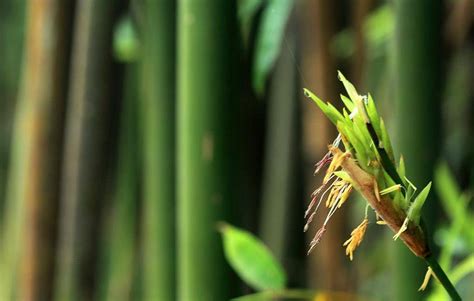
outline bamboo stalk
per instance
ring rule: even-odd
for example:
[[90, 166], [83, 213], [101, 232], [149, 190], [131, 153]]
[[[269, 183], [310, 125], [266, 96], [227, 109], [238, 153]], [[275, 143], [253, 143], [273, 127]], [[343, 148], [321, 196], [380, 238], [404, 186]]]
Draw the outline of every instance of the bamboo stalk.
[[69, 98], [68, 102], [63, 173], [64, 180], [62, 184], [58, 259], [57, 263], [55, 295], [56, 300], [91, 300], [95, 293], [96, 262], [98, 247], [98, 233], [102, 202], [107, 184], [108, 159], [110, 157], [108, 145], [112, 142], [112, 115], [116, 96], [111, 92], [116, 83], [117, 70], [113, 68], [111, 45], [113, 25], [119, 12], [118, 2], [103, 0], [84, 0], [77, 3], [75, 20], [74, 39], [73, 43]]
[[145, 300], [175, 300], [176, 261], [175, 256], [175, 148], [175, 57], [176, 47], [175, 39], [176, 5], [175, 0], [160, 1], [150, 0], [145, 2], [144, 11], [144, 44], [142, 62], [142, 81], [143, 93], [140, 104], [140, 115], [143, 121], [141, 128], [143, 135], [143, 216], [142, 228], [143, 232], [143, 292]]
[[138, 152], [137, 147], [138, 143], [137, 134], [137, 111], [136, 101], [138, 92], [137, 87], [137, 65], [129, 64], [126, 71], [124, 99], [120, 115], [120, 130], [118, 147], [117, 170], [113, 196], [113, 203], [110, 207], [110, 211], [103, 216], [110, 216], [110, 219], [105, 219], [103, 240], [102, 262], [102, 275], [100, 284], [99, 300], [124, 301], [132, 299], [132, 291], [134, 271], [137, 260], [136, 253], [136, 222], [138, 191]]
[[[269, 89], [267, 120], [267, 129], [264, 158], [262, 191], [262, 204], [260, 226], [260, 231], [262, 239], [280, 261], [284, 259], [291, 247], [288, 243], [290, 233], [286, 231], [294, 221], [291, 216], [294, 206], [297, 182], [297, 137], [296, 133], [298, 129], [297, 122], [297, 103], [295, 99], [297, 95], [296, 75], [294, 54], [296, 45], [296, 32], [289, 32], [280, 57], [277, 61]], [[295, 29], [293, 25], [290, 30]]]
[[[441, 1], [424, 0], [420, 1], [399, 0], [395, 2], [396, 20], [395, 47], [396, 77], [395, 87], [397, 103], [397, 123], [399, 152], [407, 159], [406, 164], [411, 172], [408, 176], [415, 183], [425, 184], [432, 178], [433, 168], [439, 152], [440, 130], [441, 64], [441, 16], [442, 8]], [[417, 290], [426, 268], [408, 252], [405, 247], [399, 244], [396, 248], [394, 264], [395, 271], [395, 295], [397, 300], [418, 300], [422, 297]], [[434, 198], [426, 202], [423, 215], [428, 227], [435, 223], [437, 206]]]
[[2, 110], [0, 110], [0, 196], [0, 226], [4, 218], [5, 200], [12, 136], [14, 119], [14, 111], [20, 84], [20, 73], [22, 68], [18, 68], [21, 64], [24, 45], [24, 35], [26, 24], [25, 11], [26, 13], [26, 1], [8, 0], [0, 2], [0, 44], [9, 46], [0, 48], [0, 66], [2, 66], [2, 72], [0, 72], [0, 99], [2, 99]]
[[230, 298], [232, 283], [229, 269], [224, 259], [220, 238], [216, 230], [217, 221], [227, 219], [232, 203], [235, 168], [233, 163], [235, 159], [234, 132], [232, 127], [236, 110], [234, 87], [235, 82], [233, 60], [235, 54], [236, 14], [236, 1], [208, 1], [180, 0], [178, 7], [178, 116], [178, 175], [177, 179], [178, 207], [178, 300], [226, 300]]
[[72, 6], [70, 1], [29, 1], [27, 13], [28, 20], [26, 40], [23, 62], [21, 90], [16, 111], [13, 139], [8, 191], [1, 244], [2, 248], [0, 274], [5, 275], [0, 282], [0, 300], [16, 298], [23, 300], [51, 300], [52, 291], [56, 238], [56, 226], [59, 191], [63, 128], [66, 91]]
[[[313, 0], [301, 2], [301, 8], [305, 22], [302, 40], [303, 52], [302, 56], [303, 62], [305, 86], [310, 86], [324, 99], [335, 100], [339, 98], [337, 84], [333, 79], [337, 76], [337, 70], [338, 62], [330, 50], [331, 41], [339, 29], [338, 14], [342, 10], [340, 5], [337, 1]], [[324, 246], [318, 250], [318, 256], [309, 256], [308, 280], [310, 287], [334, 290], [345, 290], [356, 285], [354, 279], [350, 278], [351, 273], [345, 264], [346, 260], [344, 254], [339, 251], [345, 239], [348, 216], [348, 210], [340, 212], [333, 217], [331, 230], [326, 233]], [[327, 151], [327, 141], [333, 140], [337, 133], [330, 123], [319, 111], [311, 109], [313, 105], [305, 101], [302, 105], [304, 166], [311, 167], [305, 172], [306, 184], [305, 195], [310, 196], [316, 182], [321, 181], [314, 174], [314, 165]], [[309, 240], [313, 237], [314, 233], [308, 236]], [[322, 215], [316, 218], [323, 219]]]

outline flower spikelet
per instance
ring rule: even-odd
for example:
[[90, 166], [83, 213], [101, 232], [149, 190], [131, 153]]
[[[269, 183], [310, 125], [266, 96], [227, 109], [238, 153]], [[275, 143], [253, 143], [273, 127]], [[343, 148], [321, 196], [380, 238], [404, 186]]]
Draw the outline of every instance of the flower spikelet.
[[346, 255], [348, 255], [349, 256], [351, 261], [353, 260], [353, 253], [355, 250], [361, 243], [365, 234], [367, 228], [369, 220], [366, 218], [351, 232], [351, 237], [345, 242], [344, 242], [343, 246], [346, 246]]

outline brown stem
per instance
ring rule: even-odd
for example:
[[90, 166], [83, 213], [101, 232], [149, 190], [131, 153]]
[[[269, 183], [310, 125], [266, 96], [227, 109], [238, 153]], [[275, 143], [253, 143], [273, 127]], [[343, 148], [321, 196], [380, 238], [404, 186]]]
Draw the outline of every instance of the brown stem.
[[[399, 231], [407, 215], [402, 211], [394, 207], [392, 200], [385, 196], [377, 196], [375, 186], [376, 181], [375, 177], [369, 174], [360, 168], [348, 152], [345, 157], [341, 165], [343, 169], [347, 172], [353, 181], [353, 185], [356, 190], [360, 192], [370, 205], [395, 233]], [[419, 226], [410, 221], [408, 222], [407, 229], [399, 236], [402, 240], [413, 253], [418, 256], [424, 258], [431, 254], [422, 230]], [[330, 151], [335, 155], [342, 152], [337, 148], [331, 147]]]

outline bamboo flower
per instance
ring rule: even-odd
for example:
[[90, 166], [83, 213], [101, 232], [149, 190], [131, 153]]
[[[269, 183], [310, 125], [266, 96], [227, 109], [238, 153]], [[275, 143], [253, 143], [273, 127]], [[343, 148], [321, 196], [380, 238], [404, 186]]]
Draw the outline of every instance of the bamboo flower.
[[[306, 223], [303, 231], [307, 231], [323, 201], [328, 210], [325, 220], [310, 243], [308, 255], [322, 239], [331, 218], [335, 213], [348, 199], [351, 192], [355, 190], [362, 195], [375, 213], [378, 224], [387, 226], [395, 233], [394, 239], [400, 238], [414, 254], [424, 259], [430, 267], [429, 271], [438, 277], [452, 297], [457, 295], [454, 288], [431, 254], [422, 226], [420, 217], [422, 208], [429, 194], [431, 183], [418, 193], [416, 187], [405, 175], [405, 165], [402, 157], [397, 164], [393, 153], [391, 142], [383, 121], [378, 114], [373, 100], [370, 94], [366, 96], [359, 95], [354, 86], [339, 72], [339, 78], [342, 82], [347, 92], [349, 97], [341, 95], [345, 108], [339, 111], [332, 104], [324, 102], [308, 90], [304, 90], [306, 96], [312, 99], [328, 118], [336, 127], [339, 133], [337, 137], [328, 148], [328, 152], [316, 165], [316, 173], [320, 172], [324, 167], [328, 166], [321, 186], [313, 192], [311, 201], [305, 213]], [[369, 224], [366, 210], [365, 217], [360, 225], [353, 230], [349, 239], [342, 245], [346, 247], [346, 253], [352, 261], [354, 252], [361, 243]]]
[[361, 224], [354, 229], [351, 233], [351, 237], [345, 242], [344, 242], [343, 246], [347, 246], [346, 249], [346, 255], [348, 255], [349, 256], [351, 261], [353, 260], [353, 253], [358, 246], [359, 246], [362, 241], [366, 231], [369, 222], [367, 218], [364, 218], [364, 219]]

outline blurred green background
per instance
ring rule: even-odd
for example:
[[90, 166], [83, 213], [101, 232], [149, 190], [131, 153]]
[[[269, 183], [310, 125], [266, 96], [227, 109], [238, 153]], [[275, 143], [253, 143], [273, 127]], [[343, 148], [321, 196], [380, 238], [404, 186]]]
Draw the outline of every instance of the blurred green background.
[[[353, 262], [346, 257], [342, 245], [358, 222], [366, 204], [354, 196], [332, 220], [325, 238], [309, 257], [305, 253], [316, 228], [303, 234], [304, 210], [322, 178], [313, 175], [315, 163], [322, 157], [337, 133], [313, 103], [302, 97], [303, 86], [340, 108], [338, 94], [343, 92], [336, 75], [340, 69], [361, 93], [371, 93], [394, 138], [395, 151], [405, 157], [408, 175], [420, 188], [433, 179], [435, 188], [424, 210], [436, 255], [465, 300], [474, 300], [474, 213], [470, 196], [474, 183], [474, 75], [474, 0], [338, 0], [0, 0], [0, 300], [149, 300], [220, 301], [257, 292], [233, 272], [226, 258], [217, 225], [221, 220], [252, 232], [265, 244], [284, 268], [286, 288], [305, 290], [289, 291], [288, 298], [310, 300], [444, 300], [448, 298], [434, 281], [426, 292], [417, 292], [427, 268], [399, 242], [393, 242], [391, 233], [373, 223]], [[264, 292], [241, 300], [274, 300], [275, 296]]]

